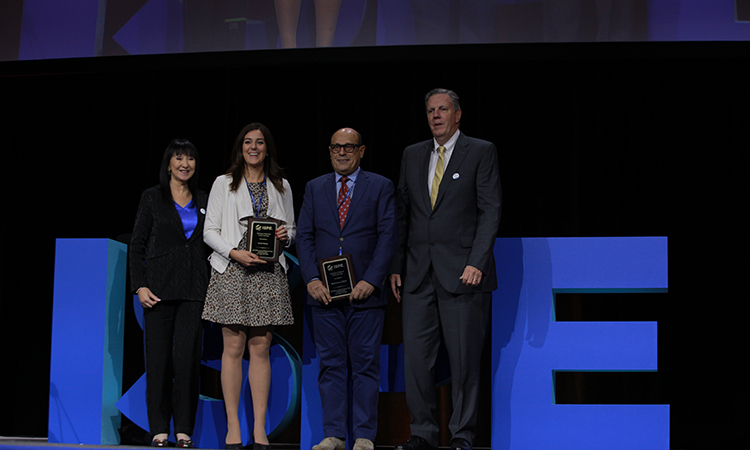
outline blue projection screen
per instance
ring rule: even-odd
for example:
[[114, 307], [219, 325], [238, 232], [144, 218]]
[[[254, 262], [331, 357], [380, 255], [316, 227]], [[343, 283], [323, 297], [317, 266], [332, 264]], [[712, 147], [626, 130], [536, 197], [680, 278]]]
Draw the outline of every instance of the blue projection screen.
[[17, 54], [20, 60], [121, 55], [132, 55], [269, 49], [299, 47], [327, 47], [524, 42], [664, 41], [750, 41], [750, 0], [406, 0], [342, 0], [338, 8], [324, 8], [326, 0], [303, 0], [299, 2], [284, 0], [81, 0], [74, 2], [60, 2], [56, 0], [25, 0], [17, 52], [5, 50], [2, 54]]

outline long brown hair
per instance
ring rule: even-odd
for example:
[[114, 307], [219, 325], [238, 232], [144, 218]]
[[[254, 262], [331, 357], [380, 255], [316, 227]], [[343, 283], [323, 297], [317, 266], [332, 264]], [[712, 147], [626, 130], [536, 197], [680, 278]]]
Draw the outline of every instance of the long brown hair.
[[231, 161], [231, 165], [227, 172], [227, 174], [232, 176], [232, 182], [230, 186], [231, 191], [236, 191], [242, 182], [244, 176], [245, 162], [242, 151], [243, 142], [246, 134], [251, 131], [258, 130], [262, 133], [266, 143], [267, 154], [264, 163], [264, 171], [267, 177], [274, 185], [277, 190], [283, 194], [285, 190], [283, 186], [284, 171], [278, 164], [276, 158], [276, 147], [272, 135], [265, 125], [258, 123], [250, 123], [243, 128], [236, 138], [232, 152]]

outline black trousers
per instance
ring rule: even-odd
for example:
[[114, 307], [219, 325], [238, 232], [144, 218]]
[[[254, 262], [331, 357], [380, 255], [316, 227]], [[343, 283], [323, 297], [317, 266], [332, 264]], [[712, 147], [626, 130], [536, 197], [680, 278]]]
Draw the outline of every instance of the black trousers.
[[199, 395], [199, 371], [203, 328], [201, 318], [203, 303], [195, 301], [162, 301], [153, 307], [144, 310], [146, 361], [147, 405], [150, 433], [154, 435], [161, 433], [170, 433], [170, 419], [174, 419], [175, 433], [193, 434]]

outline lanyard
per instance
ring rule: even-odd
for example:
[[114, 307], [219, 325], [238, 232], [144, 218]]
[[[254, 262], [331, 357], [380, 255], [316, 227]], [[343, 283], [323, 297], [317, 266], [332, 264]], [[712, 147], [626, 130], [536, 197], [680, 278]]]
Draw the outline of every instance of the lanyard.
[[265, 192], [266, 182], [266, 177], [264, 174], [263, 187], [259, 201], [256, 203], [252, 190], [250, 188], [250, 184], [245, 176], [246, 184], [253, 203], [255, 216], [258, 217], [260, 208], [262, 205], [263, 197]]

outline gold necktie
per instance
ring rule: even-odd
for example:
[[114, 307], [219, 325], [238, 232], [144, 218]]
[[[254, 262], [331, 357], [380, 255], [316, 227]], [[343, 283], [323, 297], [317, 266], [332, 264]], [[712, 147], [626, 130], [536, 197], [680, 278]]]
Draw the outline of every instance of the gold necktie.
[[440, 182], [441, 182], [444, 170], [444, 158], [445, 146], [439, 146], [438, 151], [439, 153], [432, 185], [430, 196], [431, 204], [433, 209], [438, 195]]

